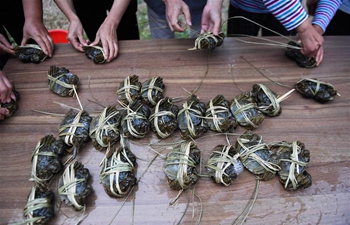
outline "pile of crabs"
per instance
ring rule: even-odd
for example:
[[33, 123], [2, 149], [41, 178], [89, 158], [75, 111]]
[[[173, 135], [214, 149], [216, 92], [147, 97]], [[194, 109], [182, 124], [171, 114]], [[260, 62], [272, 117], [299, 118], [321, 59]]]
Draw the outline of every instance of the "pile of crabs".
[[[121, 107], [111, 106], [106, 107], [95, 118], [83, 109], [77, 112], [70, 110], [61, 122], [57, 139], [52, 135], [46, 135], [37, 144], [31, 158], [32, 167], [30, 180], [34, 183], [24, 209], [26, 221], [35, 224], [44, 224], [54, 216], [54, 193], [49, 187], [54, 178], [58, 177], [58, 194], [63, 202], [79, 211], [85, 209], [85, 201], [92, 191], [89, 181], [89, 170], [80, 162], [76, 160], [76, 156], [86, 141], [90, 140], [96, 150], [106, 152], [101, 163], [100, 181], [106, 193], [112, 197], [123, 197], [130, 193], [138, 181], [135, 175], [136, 157], [128, 146], [128, 140], [144, 138], [149, 132], [153, 132], [159, 139], [165, 139], [179, 131], [182, 140], [166, 155], [164, 170], [170, 189], [182, 191], [191, 188], [201, 176], [196, 169], [201, 160], [201, 151], [197, 146], [195, 140], [210, 131], [223, 134], [232, 133], [239, 126], [247, 130], [238, 137], [235, 144], [218, 145], [214, 147], [205, 165], [207, 174], [216, 183], [229, 186], [245, 168], [260, 180], [268, 180], [277, 175], [280, 182], [287, 191], [310, 187], [312, 183], [312, 177], [306, 170], [310, 157], [310, 152], [301, 141], [277, 141], [270, 143], [264, 143], [261, 136], [253, 131], [261, 125], [266, 116], [271, 117], [279, 116], [283, 112], [280, 104], [283, 98], [263, 84], [254, 84], [251, 90], [240, 94], [229, 101], [223, 95], [219, 94], [207, 103], [201, 102], [196, 94], [190, 94], [181, 106], [176, 105], [173, 99], [165, 96], [165, 85], [161, 77], [155, 77], [141, 82], [137, 75], [127, 76], [119, 85], [117, 95]], [[51, 66], [48, 72], [48, 88], [59, 96], [72, 96], [77, 93], [79, 77], [63, 67]], [[337, 93], [332, 85], [316, 79], [302, 79], [295, 84], [294, 88], [305, 97], [310, 97], [320, 102], [332, 101]], [[16, 109], [17, 102], [13, 101], [11, 109]]]

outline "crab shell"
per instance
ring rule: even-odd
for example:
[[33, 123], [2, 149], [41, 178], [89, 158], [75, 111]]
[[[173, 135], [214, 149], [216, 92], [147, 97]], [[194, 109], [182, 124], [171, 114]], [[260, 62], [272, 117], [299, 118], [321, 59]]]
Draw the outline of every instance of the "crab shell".
[[102, 47], [98, 46], [83, 46], [83, 49], [86, 56], [90, 59], [96, 64], [102, 64], [107, 62], [106, 59], [106, 57]]
[[15, 54], [22, 62], [26, 63], [28, 62], [39, 63], [43, 61], [47, 58], [47, 56], [42, 50], [39, 45], [33, 44], [27, 44], [23, 46], [19, 46], [15, 47]]

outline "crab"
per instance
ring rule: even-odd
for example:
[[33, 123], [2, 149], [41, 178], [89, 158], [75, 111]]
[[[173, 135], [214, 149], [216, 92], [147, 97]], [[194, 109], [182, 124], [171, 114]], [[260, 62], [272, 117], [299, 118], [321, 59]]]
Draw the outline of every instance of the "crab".
[[98, 46], [94, 46], [88, 45], [87, 46], [83, 46], [83, 48], [84, 52], [87, 57], [88, 58], [92, 60], [95, 64], [102, 64], [107, 62], [105, 54], [102, 47]]
[[73, 74], [67, 69], [64, 67], [50, 66], [50, 68], [48, 72], [48, 83], [50, 90], [59, 95], [65, 97], [67, 96], [72, 97], [74, 93], [74, 89], [77, 89], [77, 84], [78, 86], [79, 79], [77, 75]]
[[317, 62], [314, 57], [308, 57], [302, 54], [299, 48], [301, 48], [301, 44], [297, 42], [293, 41], [289, 41], [291, 42], [288, 42], [288, 46], [286, 49], [285, 53], [287, 57], [288, 58], [296, 62], [296, 63], [299, 67], [308, 68], [313, 68], [317, 66]]
[[91, 186], [88, 183], [88, 179], [90, 175], [89, 171], [82, 163], [77, 161], [73, 161], [67, 166], [58, 183], [58, 192], [60, 196], [61, 201], [68, 205], [73, 207], [74, 209], [78, 211], [82, 210], [85, 206], [85, 201], [87, 197], [91, 194], [92, 190]]
[[225, 34], [222, 32], [220, 32], [217, 36], [215, 35], [211, 32], [205, 32], [201, 34], [196, 38], [195, 42], [195, 46], [188, 50], [197, 50], [206, 49], [213, 50], [217, 47], [220, 47], [223, 43], [224, 37], [225, 39]]

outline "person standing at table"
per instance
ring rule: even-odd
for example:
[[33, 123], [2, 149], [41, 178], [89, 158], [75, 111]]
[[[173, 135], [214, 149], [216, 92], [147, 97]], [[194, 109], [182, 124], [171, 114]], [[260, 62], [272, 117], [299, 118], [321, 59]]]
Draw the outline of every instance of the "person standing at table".
[[[267, 20], [267, 24], [262, 24], [278, 32], [283, 33], [295, 30], [297, 33], [302, 45], [301, 53], [309, 57], [314, 56], [318, 65], [323, 61], [323, 39], [322, 34], [338, 8], [342, 0], [320, 0], [320, 4], [318, 6], [320, 10], [319, 25], [321, 26], [321, 30], [316, 30], [316, 29], [308, 18], [308, 14], [302, 5], [300, 0], [291, 0], [287, 1], [283, 0], [230, 0], [230, 10], [234, 13], [230, 13], [230, 17], [235, 16], [243, 16], [258, 23], [265, 23], [262, 21]], [[253, 35], [257, 35], [258, 29], [253, 28], [255, 25], [241, 19], [232, 19], [228, 21], [228, 29], [229, 33]], [[279, 22], [283, 27], [279, 26]]]
[[[67, 38], [77, 51], [83, 52], [83, 46], [90, 44], [90, 40], [94, 40], [90, 45], [97, 45], [101, 43], [108, 62], [117, 57], [118, 51], [118, 40], [134, 40], [139, 39], [139, 34], [136, 15], [137, 9], [137, 0], [107, 0], [99, 1], [98, 3], [92, 0], [55, 0], [56, 4], [69, 20], [70, 24]], [[86, 41], [84, 37], [84, 30], [88, 38]]]
[[[43, 17], [42, 0], [34, 0], [30, 1], [26, 0], [13, 0], [9, 1], [2, 1], [0, 9], [0, 103], [7, 103], [11, 101], [11, 99], [15, 99], [15, 96], [12, 90], [12, 85], [6, 75], [2, 70], [6, 63], [10, 55], [16, 55], [13, 48], [7, 39], [7, 35], [3, 27], [4, 25], [15, 40], [17, 44], [24, 45], [28, 43], [34, 43], [34, 41], [41, 47], [45, 54], [51, 57], [53, 53], [54, 47], [53, 41], [43, 23]], [[8, 109], [0, 108], [0, 120], [4, 119], [4, 116], [8, 113]]]
[[185, 22], [187, 26], [191, 26], [189, 38], [196, 38], [199, 34], [201, 30], [201, 20], [203, 9], [206, 4], [207, 0], [145, 0], [147, 7], [148, 17], [151, 34], [153, 39], [170, 39], [175, 37], [174, 31], [180, 32], [184, 32], [187, 28], [182, 27], [178, 20], [180, 15], [184, 15]]

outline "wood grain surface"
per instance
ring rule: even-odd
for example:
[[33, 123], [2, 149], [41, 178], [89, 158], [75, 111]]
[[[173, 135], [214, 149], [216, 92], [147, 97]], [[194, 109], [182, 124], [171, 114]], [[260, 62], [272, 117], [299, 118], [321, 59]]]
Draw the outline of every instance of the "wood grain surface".
[[[161, 76], [165, 85], [165, 96], [173, 98], [188, 96], [187, 91], [192, 91], [203, 81], [196, 93], [203, 102], [207, 103], [218, 94], [222, 94], [230, 101], [243, 90], [250, 91], [254, 83], [262, 83], [281, 95], [292, 89], [294, 84], [302, 78], [318, 78], [333, 85], [341, 96], [336, 96], [334, 100], [325, 104], [321, 104], [311, 99], [304, 98], [296, 91], [282, 103], [282, 114], [277, 117], [266, 117], [263, 123], [254, 132], [262, 136], [265, 143], [276, 141], [302, 141], [310, 152], [311, 159], [307, 169], [313, 180], [312, 186], [306, 189], [295, 191], [286, 191], [279, 182], [277, 176], [268, 181], [263, 181], [255, 204], [244, 224], [350, 224], [349, 210], [350, 204], [349, 186], [350, 112], [350, 36], [345, 37], [325, 37], [324, 47], [325, 55], [321, 66], [311, 69], [299, 68], [294, 62], [286, 58], [283, 47], [268, 46], [245, 43], [235, 38], [226, 38], [222, 46], [209, 53], [205, 50], [186, 50], [194, 46], [194, 39], [119, 41], [120, 52], [117, 59], [105, 65], [96, 65], [82, 54], [74, 50], [70, 44], [55, 45], [54, 56], [39, 64], [24, 64], [14, 57], [9, 60], [4, 70], [20, 94], [19, 107], [12, 117], [0, 122], [0, 224], [9, 224], [23, 221], [22, 211], [33, 182], [29, 181], [31, 166], [31, 156], [37, 143], [46, 135], [51, 134], [58, 138], [58, 128], [63, 116], [69, 109], [60, 103], [77, 108], [79, 107], [76, 97], [68, 98], [60, 97], [48, 89], [47, 73], [51, 65], [65, 67], [80, 78], [78, 92], [83, 108], [92, 115], [96, 115], [104, 109], [100, 106], [119, 105], [116, 93], [119, 83], [129, 76], [137, 74], [141, 83], [154, 76]], [[90, 141], [86, 142], [79, 152], [77, 157], [91, 173], [90, 183], [94, 191], [87, 199], [85, 213], [75, 211], [70, 207], [60, 203], [57, 195], [56, 180], [50, 185], [57, 198], [56, 216], [48, 224], [74, 224], [85, 214], [82, 224], [157, 224], [161, 225], [176, 224], [196, 224], [202, 212], [201, 224], [206, 225], [219, 224], [231, 224], [243, 210], [250, 198], [255, 184], [255, 176], [246, 170], [228, 187], [216, 184], [209, 178], [203, 177], [196, 183], [194, 191], [200, 198], [194, 197], [191, 191], [185, 191], [175, 205], [169, 205], [179, 192], [169, 189], [164, 171], [166, 149], [147, 169], [147, 163], [156, 154], [148, 148], [149, 143], [159, 141], [151, 131], [145, 138], [130, 140], [130, 149], [137, 157], [136, 177], [143, 175], [135, 189], [134, 198], [112, 198], [107, 195], [99, 181], [100, 163], [105, 153], [95, 150]], [[210, 131], [197, 140], [197, 144], [202, 153], [202, 164], [198, 169], [202, 175], [206, 173], [204, 166], [213, 148], [219, 144], [226, 144], [226, 137]], [[234, 145], [237, 137], [245, 132], [245, 128], [239, 127], [229, 137], [229, 141]], [[172, 136], [159, 143], [169, 143], [175, 138], [179, 138], [179, 131]], [[269, 39], [288, 43], [286, 39], [270, 37]], [[59, 114], [55, 116], [37, 112], [33, 110]], [[289, 86], [285, 87], [274, 84], [272, 80]], [[257, 41], [249, 38], [241, 38], [247, 41]], [[100, 105], [94, 103], [92, 99], [97, 99]]]

